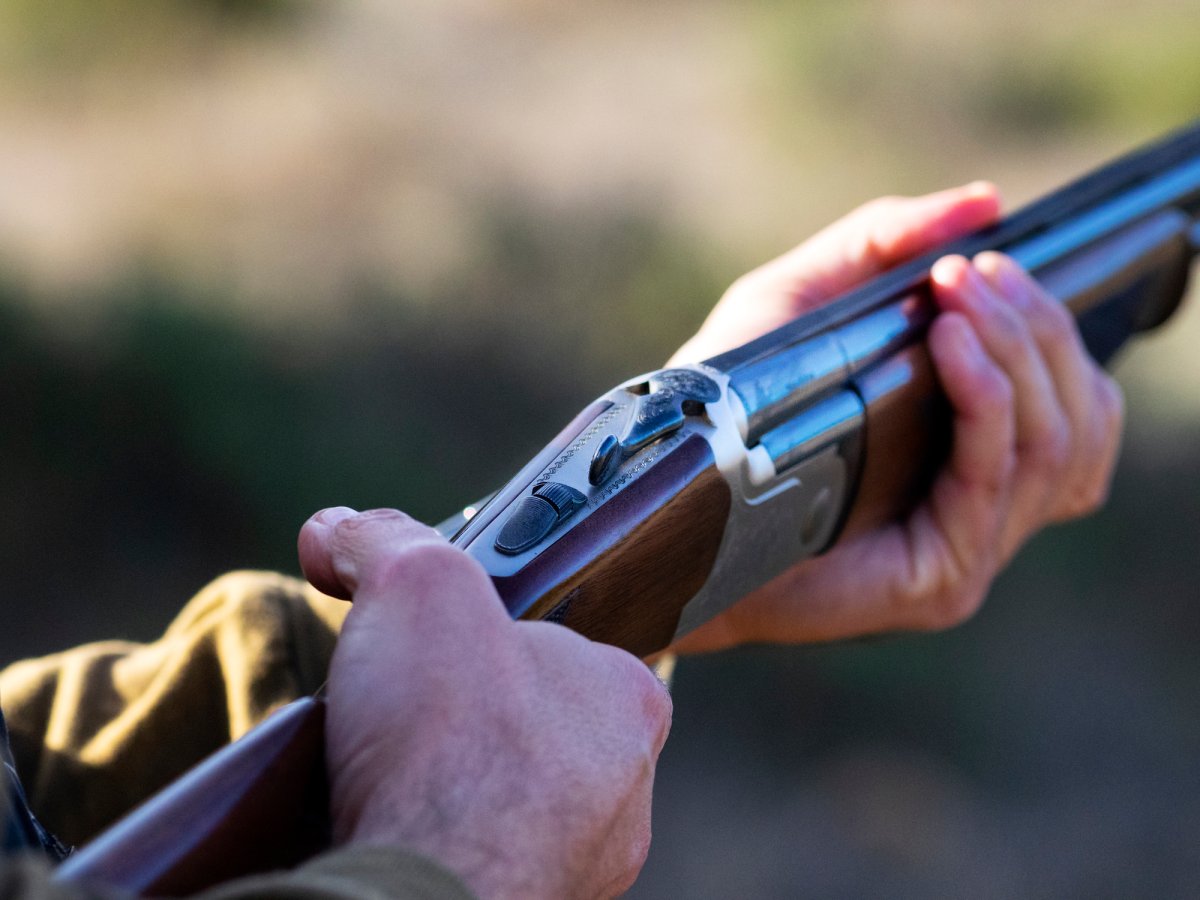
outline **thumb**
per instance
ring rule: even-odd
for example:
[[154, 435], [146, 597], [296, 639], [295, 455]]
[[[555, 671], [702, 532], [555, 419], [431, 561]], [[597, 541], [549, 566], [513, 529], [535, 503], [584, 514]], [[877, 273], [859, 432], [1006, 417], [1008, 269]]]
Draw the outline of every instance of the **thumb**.
[[334, 569], [332, 543], [334, 531], [338, 523], [356, 515], [356, 511], [347, 507], [334, 507], [320, 510], [309, 518], [301, 528], [297, 540], [297, 550], [302, 572], [308, 581], [321, 592], [341, 599], [350, 600], [354, 585], [344, 584]]
[[389, 615], [418, 614], [424, 608], [436, 609], [438, 619], [448, 627], [459, 621], [509, 621], [489, 576], [476, 561], [447, 542], [437, 531], [396, 510], [379, 509], [360, 513], [341, 507], [319, 511], [303, 525], [297, 542], [302, 571], [315, 588], [332, 596], [355, 600], [357, 607], [378, 607]]
[[332, 507], [317, 512], [302, 526], [298, 538], [298, 556], [303, 573], [313, 586], [327, 594], [344, 599], [351, 599], [368, 577], [396, 553], [416, 544], [434, 542], [441, 544], [446, 543], [435, 531], [399, 511], [379, 509], [360, 513], [346, 507]]

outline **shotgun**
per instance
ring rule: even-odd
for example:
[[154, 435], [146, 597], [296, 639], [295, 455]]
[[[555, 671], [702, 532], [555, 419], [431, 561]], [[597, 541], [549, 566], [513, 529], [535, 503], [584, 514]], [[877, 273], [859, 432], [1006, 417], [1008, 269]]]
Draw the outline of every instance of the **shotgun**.
[[[1106, 363], [1130, 336], [1166, 322], [1183, 298], [1192, 259], [1200, 249], [1200, 122], [1065, 186], [989, 228], [902, 265], [760, 338], [701, 363], [660, 370], [628, 380], [591, 404], [495, 495], [440, 526], [449, 539], [485, 566], [512, 617], [554, 621], [643, 657], [658, 651], [797, 562], [822, 552], [838, 540], [903, 514], [923, 491], [948, 451], [949, 414], [922, 337], [935, 314], [927, 280], [932, 263], [944, 255], [999, 250], [1014, 257], [1072, 310], [1091, 355]], [[216, 754], [68, 859], [59, 869], [60, 879], [87, 879], [140, 893], [181, 894], [251, 871], [297, 863], [328, 841], [327, 792], [324, 785], [321, 699], [308, 697], [282, 709], [248, 735]]]

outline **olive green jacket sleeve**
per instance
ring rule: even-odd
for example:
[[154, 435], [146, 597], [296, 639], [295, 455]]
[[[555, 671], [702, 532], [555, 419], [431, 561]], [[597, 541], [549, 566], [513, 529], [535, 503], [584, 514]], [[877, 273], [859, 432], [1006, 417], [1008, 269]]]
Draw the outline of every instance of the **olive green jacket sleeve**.
[[[152, 643], [105, 642], [15, 664], [0, 672], [0, 702], [8, 722], [12, 749], [31, 804], [43, 823], [68, 843], [81, 844], [210, 753], [246, 732], [278, 707], [320, 688], [347, 604], [324, 596], [299, 580], [268, 573], [243, 572], [227, 575], [202, 590], [183, 610], [159, 640]], [[322, 856], [296, 871], [232, 883], [204, 896], [227, 898], [268, 896], [312, 898], [370, 897], [445, 898], [470, 896], [455, 878], [421, 856], [385, 849], [342, 850]], [[49, 882], [39, 860], [0, 860], [0, 900], [107, 895]]]
[[17, 663], [0, 672], [0, 703], [7, 719], [13, 753], [31, 805], [42, 821], [68, 843], [80, 844], [213, 751], [246, 732], [279, 706], [317, 690], [324, 680], [337, 632], [349, 604], [321, 595], [299, 580], [275, 574], [242, 572], [227, 575], [210, 584], [186, 605], [159, 640], [146, 644], [112, 641], [87, 645], [46, 657]]
[[[193, 896], [195, 900], [251, 900], [255, 898], [276, 898], [280, 900], [448, 900], [474, 900], [474, 895], [453, 875], [424, 857], [388, 848], [342, 849], [325, 854], [294, 870], [236, 880]], [[52, 870], [44, 858], [29, 856], [0, 859], [0, 897], [4, 900], [125, 900], [126, 895], [96, 886], [63, 883], [53, 879]]]

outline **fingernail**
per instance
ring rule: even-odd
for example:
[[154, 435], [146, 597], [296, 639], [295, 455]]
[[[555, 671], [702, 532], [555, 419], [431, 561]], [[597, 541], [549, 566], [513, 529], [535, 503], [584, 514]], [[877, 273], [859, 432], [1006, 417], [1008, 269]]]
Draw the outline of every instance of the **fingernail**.
[[952, 288], [960, 279], [960, 273], [966, 264], [966, 260], [959, 256], [946, 256], [936, 261], [930, 272], [930, 279], [945, 287]]
[[349, 507], [340, 506], [323, 509], [319, 511], [313, 516], [313, 520], [330, 528], [334, 527], [339, 523], [358, 514], [357, 512]]
[[986, 279], [973, 262], [969, 262], [964, 268], [959, 287], [960, 291], [967, 300], [978, 309], [987, 309], [993, 301], [992, 291]]
[[980, 270], [973, 264], [968, 267], [965, 285], [980, 303], [988, 303], [992, 301], [993, 297], [991, 286]]
[[984, 180], [977, 180], [966, 185], [962, 188], [962, 192], [965, 196], [974, 197], [992, 196], [996, 193], [996, 189], [992, 183]]

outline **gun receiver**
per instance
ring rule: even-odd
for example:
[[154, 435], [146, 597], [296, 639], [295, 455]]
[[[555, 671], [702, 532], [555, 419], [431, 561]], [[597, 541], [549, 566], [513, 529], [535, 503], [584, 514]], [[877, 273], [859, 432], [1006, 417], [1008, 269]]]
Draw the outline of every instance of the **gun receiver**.
[[[697, 364], [662, 370], [627, 381], [588, 407], [476, 513], [443, 523], [442, 529], [487, 569], [512, 616], [555, 621], [643, 656], [656, 652], [788, 567], [825, 550], [839, 538], [901, 514], [919, 495], [946, 452], [949, 415], [923, 341], [934, 310], [928, 287], [929, 268], [942, 255], [997, 249], [1013, 255], [1072, 309], [1091, 354], [1104, 362], [1132, 335], [1166, 321], [1183, 297], [1191, 260], [1200, 249], [1200, 129], [1200, 123], [1075, 182], [990, 228], [884, 274], [834, 302], [733, 351]], [[320, 801], [304, 816], [289, 816], [301, 795], [323, 795], [319, 700], [299, 700], [185, 776], [63, 864], [59, 878], [92, 880], [139, 893], [180, 894], [253, 870], [252, 864], [299, 862], [320, 838], [329, 813]], [[263, 810], [279, 810], [272, 828], [263, 827]], [[182, 833], [180, 841], [168, 848], [164, 836]]]

